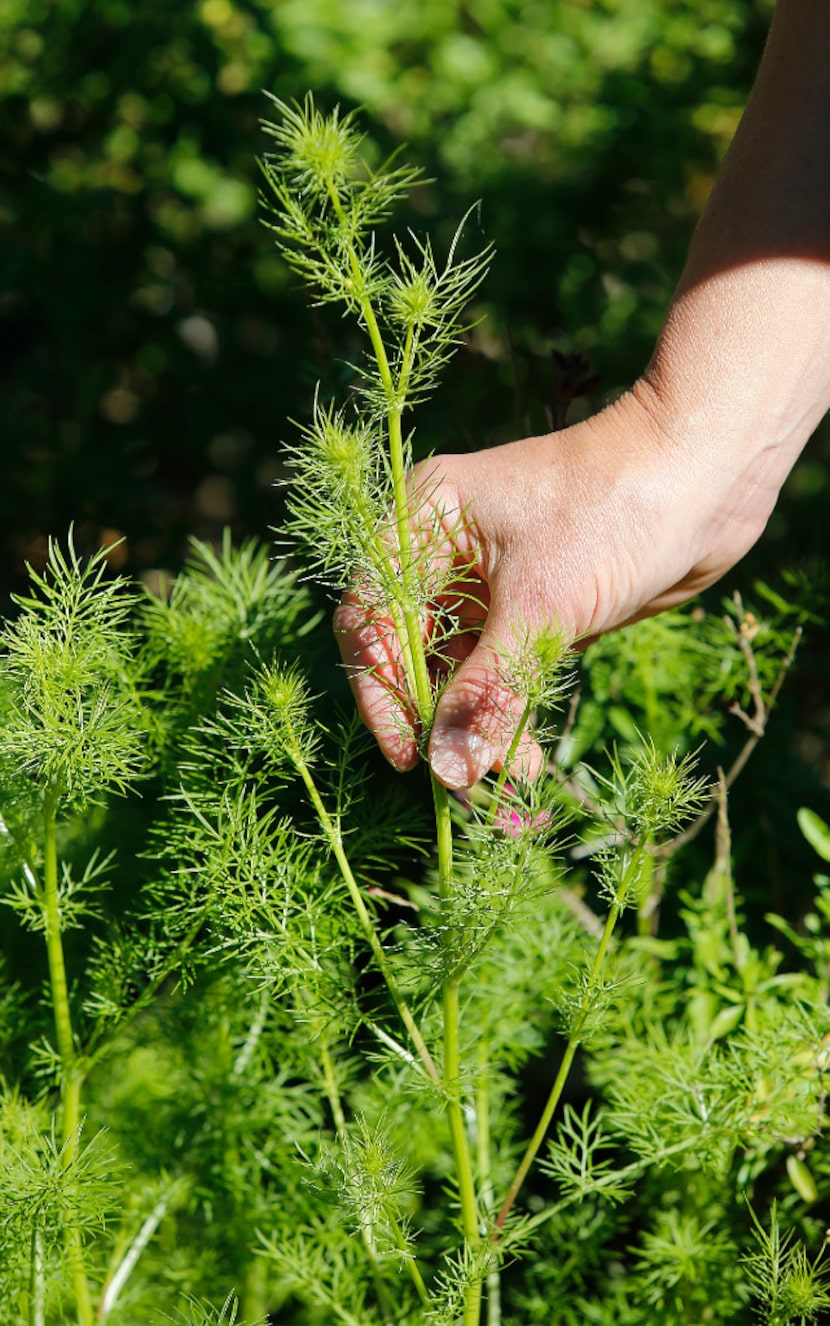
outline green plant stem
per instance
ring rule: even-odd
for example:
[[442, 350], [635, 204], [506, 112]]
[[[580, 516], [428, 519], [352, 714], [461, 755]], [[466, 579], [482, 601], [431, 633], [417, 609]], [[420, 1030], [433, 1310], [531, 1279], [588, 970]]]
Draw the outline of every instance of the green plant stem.
[[[365, 295], [358, 299], [387, 402], [388, 440], [402, 589], [402, 610], [406, 635], [400, 642], [410, 670], [409, 679], [417, 707], [422, 738], [428, 734], [433, 718], [434, 702], [415, 591], [410, 519], [402, 425], [402, 416], [415, 348], [413, 329], [408, 332], [403, 353], [399, 380], [396, 385], [372, 303]], [[444, 1084], [448, 1105], [448, 1121], [456, 1168], [465, 1241], [474, 1245], [479, 1239], [478, 1204], [460, 1094], [460, 978], [454, 974], [444, 981], [442, 996], [444, 1024]], [[443, 901], [448, 901], [452, 891], [453, 859], [452, 829], [447, 789], [431, 774], [438, 843], [439, 893]], [[468, 1289], [464, 1309], [463, 1326], [477, 1326], [480, 1318], [481, 1282]], [[328, 193], [345, 238], [349, 227], [336, 188], [330, 183]], [[347, 239], [349, 261], [356, 290], [362, 286], [360, 263], [353, 244]]]
[[333, 1064], [328, 1044], [322, 1038], [318, 1041], [320, 1052], [320, 1058], [323, 1071], [323, 1077], [324, 1087], [338, 1136], [342, 1139], [346, 1130], [346, 1121], [339, 1092], [336, 1081]]
[[[485, 1054], [480, 1050], [479, 1057], [480, 1074], [476, 1092], [477, 1154], [477, 1166], [482, 1205], [488, 1220], [492, 1217], [495, 1198], [491, 1170], [490, 1139], [490, 1101], [485, 1073], [487, 1066]], [[487, 1275], [487, 1326], [501, 1326], [501, 1283], [498, 1263], [494, 1258], [494, 1263]]]
[[[540, 1121], [527, 1148], [501, 1207], [492, 1232], [493, 1240], [498, 1238], [522, 1185], [543, 1141], [560, 1099], [577, 1051], [582, 1040], [586, 1022], [590, 1011], [584, 1004], [576, 1020]], [[651, 845], [646, 839], [634, 847], [628, 860], [624, 863], [590, 973], [590, 986], [598, 978], [605, 960], [614, 930], [628, 900], [633, 881], [637, 880], [644, 863], [648, 862]]]
[[364, 935], [422, 1065], [430, 1079], [438, 1081], [439, 1077], [435, 1064], [401, 990], [376, 931], [343, 847], [340, 832], [328, 813], [307, 763], [296, 740], [290, 747], [291, 757], [304, 784], [326, 838], [333, 853], [353, 903]]
[[502, 766], [492, 791], [492, 796], [485, 821], [485, 826], [488, 830], [493, 826], [500, 804], [505, 785], [508, 778], [510, 767], [516, 756], [520, 743], [531, 717], [532, 709], [531, 704], [526, 704], [517, 728], [509, 747]]
[[[458, 1181], [463, 1233], [467, 1242], [473, 1247], [480, 1238], [478, 1203], [461, 1097], [460, 1048], [460, 976], [453, 972], [443, 983], [442, 996], [443, 1015], [444, 1087], [447, 1099], [448, 1121]], [[437, 833], [439, 874], [439, 896], [446, 904], [452, 897], [453, 848], [448, 790], [431, 774]], [[478, 1326], [480, 1318], [481, 1286], [480, 1280], [468, 1288], [465, 1300], [463, 1326]]]
[[30, 1253], [30, 1272], [28, 1318], [28, 1326], [45, 1326], [45, 1292], [42, 1238], [39, 1229], [33, 1228]]
[[643, 863], [643, 868], [648, 878], [648, 886], [637, 909], [637, 933], [641, 936], [646, 936], [653, 933], [652, 920], [654, 914], [655, 904], [659, 904], [659, 896], [655, 896], [655, 861], [653, 857], [647, 857]]
[[[581, 1042], [588, 1013], [587, 1008], [579, 1016], [573, 1031], [568, 1041], [556, 1076], [541, 1117], [503, 1202], [493, 1228], [493, 1238], [497, 1240], [518, 1194], [543, 1142], [554, 1113], [558, 1105], [576, 1054]], [[623, 909], [621, 903], [615, 901], [610, 908], [591, 970], [591, 980], [596, 979], [602, 968], [615, 927]]]
[[397, 1247], [404, 1257], [411, 1278], [419, 1298], [423, 1306], [429, 1310], [432, 1306], [432, 1302], [419, 1268], [415, 1259], [409, 1250], [409, 1246], [402, 1230], [396, 1218], [391, 1214], [387, 1212], [387, 1214]]
[[[393, 571], [388, 568], [388, 550], [384, 545], [380, 535], [375, 531], [371, 539], [371, 547], [375, 564], [386, 594], [396, 637], [400, 644], [404, 660], [405, 676], [409, 678], [415, 676], [415, 665], [410, 648], [406, 623], [401, 606], [394, 597], [397, 587]], [[372, 517], [362, 502], [359, 507], [367, 531], [372, 528]]]
[[69, 1143], [72, 1159], [77, 1142], [76, 1136], [79, 1123], [79, 1097], [76, 1088], [76, 1059], [61, 929], [60, 909], [58, 891], [58, 867], [56, 833], [57, 794], [50, 792], [44, 802], [44, 833], [43, 904], [49, 979], [58, 1053], [61, 1067], [61, 1136], [64, 1144]]
[[[360, 294], [358, 301], [377, 366], [387, 403], [387, 432], [403, 596], [402, 609], [406, 634], [401, 638], [419, 716], [422, 732], [427, 732], [431, 724], [433, 701], [413, 583], [414, 566], [412, 556], [409, 507], [406, 484], [406, 470], [403, 441], [402, 417], [414, 346], [412, 331], [408, 333], [399, 383], [395, 383], [385, 345], [371, 300]], [[349, 227], [336, 186], [329, 180], [328, 194], [345, 240], [352, 277], [356, 291], [361, 289], [363, 281], [359, 257], [349, 236]]]
[[[77, 1059], [75, 1048], [62, 937], [58, 886], [57, 819], [58, 791], [50, 788], [44, 799], [44, 854], [42, 898], [50, 987], [60, 1067], [60, 1119], [63, 1163], [67, 1168], [73, 1163], [78, 1149], [81, 1118], [81, 1094], [83, 1071]], [[77, 1310], [81, 1326], [92, 1326], [94, 1315], [90, 1291], [85, 1269], [83, 1247], [79, 1231], [69, 1226], [65, 1234], [67, 1259], [72, 1271]]]
[[[607, 1188], [617, 1187], [626, 1180], [639, 1178], [650, 1166], [654, 1171], [664, 1161], [691, 1150], [699, 1145], [699, 1137], [691, 1137], [660, 1150], [646, 1160], [640, 1159], [597, 1180], [592, 1190], [597, 1193], [601, 1193]], [[524, 1220], [520, 1226], [519, 1238], [524, 1240], [529, 1234], [578, 1202], [584, 1201], [584, 1193], [580, 1190], [576, 1190], [563, 1198]], [[510, 1243], [509, 1234], [504, 1241], [504, 1246], [509, 1249]]]
[[[345, 1132], [346, 1122], [339, 1092], [337, 1088], [330, 1051], [326, 1043], [321, 1042], [321, 1059], [323, 1067], [325, 1089], [335, 1123], [336, 1131], [341, 1135]], [[431, 1300], [417, 1263], [409, 1250], [406, 1239], [396, 1218], [387, 1212], [396, 1245], [405, 1256], [407, 1268], [422, 1305], [427, 1308], [431, 1307]], [[377, 1266], [371, 1248], [370, 1252], [376, 1272]]]
[[460, 983], [456, 978], [444, 982], [443, 993], [443, 1009], [445, 1026], [444, 1043], [444, 1084], [449, 1096], [448, 1115], [451, 1137], [458, 1170], [459, 1191], [464, 1235], [471, 1242], [477, 1241], [479, 1234], [478, 1212], [472, 1164], [465, 1125], [460, 1093], [459, 1013]]
[[[327, 1098], [338, 1134], [342, 1136], [346, 1130], [346, 1119], [334, 1076], [334, 1067], [328, 1045], [322, 1040], [320, 1054]], [[432, 1307], [432, 1300], [418, 1268], [418, 1262], [412, 1257], [402, 1230], [395, 1218], [387, 1212], [387, 1217], [400, 1252], [406, 1254], [407, 1270], [415, 1287], [415, 1291], [424, 1307]], [[385, 1292], [374, 1251], [366, 1240], [379, 1297]]]

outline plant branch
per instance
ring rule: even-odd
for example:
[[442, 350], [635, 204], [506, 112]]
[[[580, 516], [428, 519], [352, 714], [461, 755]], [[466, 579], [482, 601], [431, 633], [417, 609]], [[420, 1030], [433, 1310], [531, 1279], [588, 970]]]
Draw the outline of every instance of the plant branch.
[[[372, 301], [361, 292], [357, 297], [387, 402], [387, 424], [398, 549], [403, 590], [403, 612], [405, 631], [400, 641], [408, 667], [409, 679], [414, 691], [422, 732], [427, 732], [431, 723], [433, 700], [414, 592], [410, 521], [402, 427], [403, 404], [413, 350], [412, 333], [407, 338], [400, 381], [395, 383], [386, 349]], [[337, 189], [332, 182], [328, 180], [328, 194], [345, 242], [355, 289], [360, 292], [363, 284], [360, 263]]]
[[494, 786], [490, 803], [485, 821], [485, 829], [492, 828], [501, 803], [502, 796], [508, 777], [510, 768], [515, 758], [531, 717], [533, 707], [529, 702], [525, 706]]
[[[593, 1185], [593, 1192], [600, 1193], [607, 1188], [618, 1188], [621, 1183], [629, 1179], [636, 1179], [650, 1166], [656, 1167], [662, 1162], [690, 1150], [698, 1145], [699, 1139], [692, 1137], [666, 1147], [646, 1159], [640, 1159], [629, 1164], [621, 1169], [610, 1172], [596, 1179]], [[580, 1190], [575, 1190], [570, 1194], [523, 1221], [518, 1232], [518, 1237], [522, 1238], [573, 1205], [584, 1200], [584, 1193]], [[510, 1235], [505, 1236], [505, 1246], [510, 1247]]]
[[44, 800], [44, 856], [42, 901], [51, 997], [56, 1035], [56, 1042], [61, 1068], [61, 1137], [64, 1144], [69, 1143], [68, 1158], [73, 1159], [77, 1146], [77, 1133], [79, 1125], [79, 1097], [74, 1085], [76, 1074], [76, 1057], [61, 929], [60, 904], [58, 890], [58, 866], [56, 837], [57, 791], [49, 791]]
[[432, 1081], [439, 1081], [439, 1076], [435, 1064], [405, 999], [380, 940], [343, 847], [341, 834], [325, 807], [316, 784], [298, 743], [295, 739], [291, 745], [291, 756], [306, 788], [324, 834], [334, 855], [358, 917], [364, 935], [425, 1071]]
[[[493, 1228], [492, 1237], [494, 1241], [498, 1239], [519, 1192], [544, 1140], [549, 1126], [559, 1102], [577, 1051], [581, 1043], [589, 1009], [582, 1009], [566, 1045], [562, 1060], [541, 1117], [503, 1202]], [[610, 908], [591, 970], [592, 981], [598, 977], [605, 959], [615, 927], [623, 909], [621, 903], [615, 901]], [[623, 896], [631, 866], [625, 880], [620, 888], [619, 896]]]
[[[325, 1040], [321, 1039], [319, 1043], [326, 1096], [329, 1102], [338, 1138], [343, 1146], [346, 1140], [346, 1122], [329, 1047]], [[387, 1287], [383, 1280], [380, 1267], [369, 1230], [361, 1221], [361, 1234], [371, 1271], [379, 1306], [384, 1319], [384, 1326], [394, 1326], [393, 1310]]]
[[406, 1239], [397, 1219], [392, 1214], [387, 1212], [387, 1214], [396, 1244], [403, 1257], [421, 1303], [427, 1309], [432, 1308], [432, 1302], [419, 1268], [415, 1259], [409, 1249]]

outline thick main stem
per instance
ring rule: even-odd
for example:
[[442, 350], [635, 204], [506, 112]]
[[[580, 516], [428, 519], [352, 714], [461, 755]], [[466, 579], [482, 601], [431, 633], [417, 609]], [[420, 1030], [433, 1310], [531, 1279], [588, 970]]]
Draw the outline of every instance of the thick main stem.
[[[474, 1248], [480, 1237], [478, 1203], [461, 1093], [460, 1032], [460, 976], [454, 972], [444, 980], [442, 995], [444, 1031], [444, 1086], [448, 1104], [448, 1121], [458, 1181], [463, 1233], [467, 1243]], [[431, 774], [438, 842], [439, 894], [444, 905], [451, 900], [453, 861], [452, 829], [447, 789]], [[478, 1326], [481, 1310], [481, 1283], [479, 1279], [468, 1287], [465, 1299], [463, 1321], [464, 1326]]]
[[[60, 1068], [60, 1120], [63, 1162], [66, 1169], [72, 1164], [77, 1154], [81, 1116], [81, 1094], [83, 1071], [76, 1055], [62, 937], [58, 883], [57, 832], [58, 792], [51, 788], [44, 799], [44, 855], [42, 901], [50, 987]], [[81, 1326], [92, 1326], [94, 1314], [84, 1263], [83, 1245], [78, 1230], [69, 1226], [65, 1234], [67, 1259], [72, 1271], [78, 1316]]]

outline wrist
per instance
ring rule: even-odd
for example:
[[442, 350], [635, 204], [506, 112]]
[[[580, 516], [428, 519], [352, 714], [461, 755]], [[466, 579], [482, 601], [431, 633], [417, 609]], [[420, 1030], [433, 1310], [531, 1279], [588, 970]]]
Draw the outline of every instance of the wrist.
[[[669, 452], [688, 480], [690, 499], [708, 505], [717, 524], [743, 525], [747, 549], [760, 536], [778, 499], [783, 484], [822, 414], [808, 409], [798, 397], [799, 385], [785, 390], [770, 365], [763, 382], [741, 364], [722, 373], [706, 358], [696, 363], [694, 374], [677, 371], [664, 344], [629, 393], [660, 449]], [[666, 336], [670, 338], [673, 327], [667, 324]]]
[[652, 366], [613, 407], [621, 439], [639, 438], [640, 444], [626, 475], [632, 504], [656, 531], [660, 527], [669, 540], [664, 552], [679, 559], [673, 571], [680, 579], [694, 567], [717, 569], [718, 576], [741, 559], [762, 534], [800, 446], [791, 449], [751, 428], [743, 430], [739, 418], [719, 409], [718, 404], [702, 389], [698, 397], [675, 382], [665, 382]]

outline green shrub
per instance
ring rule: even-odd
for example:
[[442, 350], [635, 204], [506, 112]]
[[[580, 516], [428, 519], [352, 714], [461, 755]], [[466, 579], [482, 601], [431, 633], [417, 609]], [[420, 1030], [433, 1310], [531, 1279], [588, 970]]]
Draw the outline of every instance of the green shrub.
[[[310, 689], [318, 619], [297, 574], [260, 547], [194, 544], [191, 562], [162, 599], [108, 576], [105, 553], [84, 564], [70, 542], [51, 553], [3, 629], [0, 747], [4, 897], [13, 930], [0, 997], [0, 1281], [9, 1322], [51, 1326], [64, 1322], [305, 1323], [715, 1323], [820, 1321], [828, 1305], [820, 1192], [830, 1170], [823, 1134], [830, 1035], [826, 876], [802, 930], [770, 917], [783, 945], [750, 932], [732, 865], [727, 793], [763, 733], [800, 635], [799, 611], [767, 591], [765, 617], [733, 599], [724, 618], [677, 611], [591, 647], [580, 697], [568, 697], [570, 657], [554, 634], [516, 639], [510, 676], [526, 700], [519, 736], [537, 708], [550, 745], [546, 773], [530, 787], [504, 771], [458, 802], [435, 779], [380, 777], [365, 733]], [[411, 710], [427, 734], [438, 692], [423, 655], [419, 616], [442, 588], [427, 531], [410, 540], [406, 410], [433, 386], [487, 260], [454, 248], [444, 264], [424, 239], [395, 245], [393, 263], [374, 250], [373, 227], [414, 179], [399, 163], [365, 171], [353, 121], [319, 114], [312, 103], [278, 107], [264, 176], [275, 192], [273, 224], [288, 261], [354, 316], [368, 337], [357, 406], [318, 401], [294, 448], [291, 525], [330, 586], [357, 579], [365, 602], [391, 616]], [[710, 772], [699, 741], [722, 742], [727, 723], [744, 732], [744, 743], [724, 773]], [[682, 850], [714, 819], [715, 860], [696, 875]], [[810, 841], [827, 844], [818, 817], [801, 815]]]

